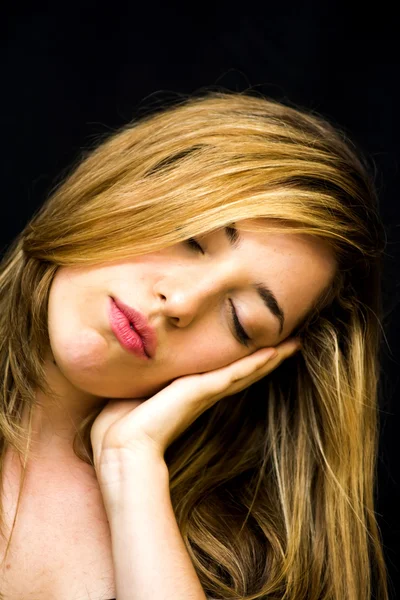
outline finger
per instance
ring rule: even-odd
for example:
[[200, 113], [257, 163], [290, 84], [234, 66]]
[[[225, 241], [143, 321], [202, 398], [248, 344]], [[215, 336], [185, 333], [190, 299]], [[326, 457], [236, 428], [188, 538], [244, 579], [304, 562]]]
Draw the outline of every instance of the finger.
[[[285, 341], [275, 348], [262, 349], [244, 358], [218, 370], [209, 373], [207, 377], [198, 381], [197, 389], [200, 395], [205, 398], [211, 394], [213, 398], [212, 402], [216, 401], [224, 397], [238, 393], [257, 381], [264, 377], [278, 366], [287, 358], [300, 349], [299, 340], [292, 338]], [[277, 354], [272, 354], [275, 350]]]
[[[245, 381], [250, 380], [257, 381], [273, 370], [285, 360], [297, 352], [301, 347], [301, 343], [296, 339], [289, 339], [275, 348], [275, 353], [271, 354], [268, 352], [264, 354], [260, 353], [255, 369], [248, 374], [244, 373], [244, 377], [242, 379]], [[239, 381], [240, 377], [233, 378], [233, 381]]]
[[219, 386], [229, 385], [252, 376], [259, 370], [268, 371], [274, 368], [299, 349], [299, 340], [291, 338], [283, 342], [274, 348], [263, 348], [258, 351], [239, 360], [227, 366], [212, 372], [209, 374], [214, 375], [216, 386], [219, 380]]

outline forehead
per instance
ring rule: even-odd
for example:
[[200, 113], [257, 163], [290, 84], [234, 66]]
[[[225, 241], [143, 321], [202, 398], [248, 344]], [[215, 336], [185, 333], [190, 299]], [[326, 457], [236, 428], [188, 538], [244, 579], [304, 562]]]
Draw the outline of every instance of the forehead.
[[[246, 226], [255, 224], [259, 226], [264, 223], [260, 220], [248, 220], [235, 223], [243, 242], [239, 250], [248, 266], [249, 275], [253, 281], [261, 282], [272, 290], [285, 314], [285, 325], [279, 339], [285, 338], [303, 317], [308, 313], [315, 301], [333, 280], [337, 267], [335, 255], [329, 243], [318, 237], [305, 234], [296, 234], [261, 230], [255, 232], [245, 231]], [[266, 313], [272, 324], [275, 320], [273, 316]], [[268, 221], [268, 227], [273, 226]]]

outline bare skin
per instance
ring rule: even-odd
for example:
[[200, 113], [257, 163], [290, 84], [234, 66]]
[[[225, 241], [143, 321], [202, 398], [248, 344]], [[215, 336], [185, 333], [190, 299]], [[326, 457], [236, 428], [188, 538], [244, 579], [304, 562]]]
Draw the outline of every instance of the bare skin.
[[[49, 332], [51, 345], [45, 366], [50, 386], [62, 396], [58, 404], [38, 391], [37, 400], [41, 405], [34, 418], [34, 459], [31, 463], [25, 496], [12, 557], [8, 561], [10, 574], [5, 590], [6, 600], [44, 596], [72, 600], [87, 598], [101, 600], [114, 597], [111, 548], [106, 514], [93, 468], [78, 459], [71, 450], [75, 427], [87, 413], [106, 398], [132, 399], [152, 396], [178, 377], [218, 369], [254, 352], [259, 348], [275, 346], [287, 338], [297, 323], [307, 312], [315, 299], [332, 279], [336, 266], [329, 249], [323, 242], [302, 235], [268, 234], [240, 231], [242, 243], [238, 249], [232, 248], [221, 230], [195, 239], [204, 249], [204, 255], [183, 244], [127, 261], [87, 268], [62, 268], [57, 272], [49, 296]], [[107, 313], [107, 304], [110, 296], [116, 297], [143, 313], [157, 330], [158, 345], [155, 357], [148, 362], [127, 353], [111, 331]], [[279, 324], [250, 285], [261, 281], [273, 291], [286, 316], [283, 330], [279, 333]], [[5, 465], [9, 483], [5, 484], [4, 495], [11, 519], [16, 499], [18, 469], [11, 453]], [[252, 340], [247, 348], [236, 339], [231, 317], [229, 299], [233, 302], [242, 325]], [[22, 582], [15, 574], [22, 566], [27, 576]], [[43, 507], [48, 517], [43, 526]]]

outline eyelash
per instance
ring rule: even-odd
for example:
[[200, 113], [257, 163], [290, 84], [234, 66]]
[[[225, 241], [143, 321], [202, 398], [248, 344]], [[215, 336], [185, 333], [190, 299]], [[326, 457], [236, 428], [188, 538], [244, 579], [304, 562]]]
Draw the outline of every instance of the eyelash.
[[[235, 308], [231, 300], [229, 300], [231, 309], [231, 312], [236, 333], [240, 341], [243, 345], [248, 346], [251, 339], [246, 333], [241, 324], [237, 316]], [[196, 252], [200, 252], [204, 255], [204, 251], [200, 244], [199, 244], [194, 237], [186, 239], [185, 242], [189, 247], [192, 250]]]

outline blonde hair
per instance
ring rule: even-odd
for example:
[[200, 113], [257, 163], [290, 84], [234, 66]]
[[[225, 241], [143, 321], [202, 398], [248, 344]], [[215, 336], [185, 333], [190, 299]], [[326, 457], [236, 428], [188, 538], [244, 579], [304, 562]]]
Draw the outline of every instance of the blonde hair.
[[[375, 189], [365, 161], [340, 130], [318, 115], [265, 98], [260, 94], [207, 90], [137, 119], [110, 135], [79, 159], [9, 248], [0, 265], [0, 367], [2, 378], [0, 405], [0, 479], [7, 445], [16, 450], [25, 468], [32, 434], [20, 426], [23, 406], [31, 419], [37, 388], [50, 395], [42, 364], [49, 341], [47, 326], [47, 302], [52, 280], [59, 266], [94, 265], [150, 253], [244, 219], [265, 218], [262, 229], [314, 235], [330, 244], [338, 263], [335, 279], [296, 329], [304, 347], [268, 376], [240, 393], [235, 401], [223, 399], [203, 414], [166, 450], [174, 512], [185, 544], [206, 593], [215, 598], [253, 600], [269, 599], [292, 600], [358, 600], [373, 597], [387, 600], [387, 577], [374, 507], [374, 492], [379, 424], [377, 389], [379, 374], [378, 352], [381, 340], [381, 262], [385, 247], [385, 231], [379, 216]], [[93, 465], [89, 430], [101, 406], [82, 423], [74, 440], [74, 451], [82, 460]], [[0, 528], [5, 527], [0, 505]]]

